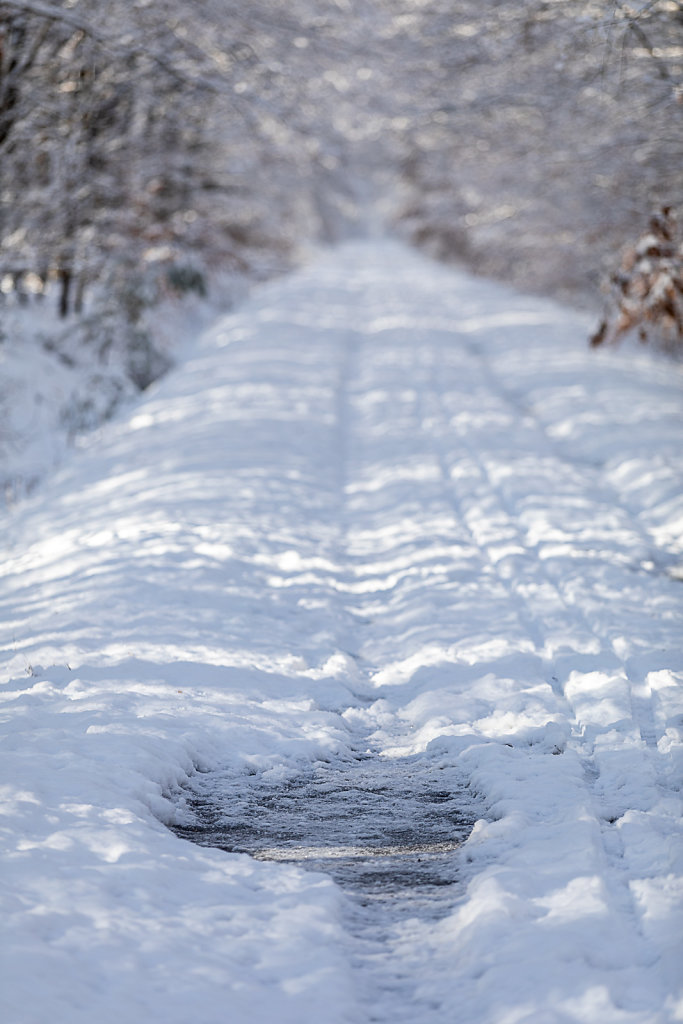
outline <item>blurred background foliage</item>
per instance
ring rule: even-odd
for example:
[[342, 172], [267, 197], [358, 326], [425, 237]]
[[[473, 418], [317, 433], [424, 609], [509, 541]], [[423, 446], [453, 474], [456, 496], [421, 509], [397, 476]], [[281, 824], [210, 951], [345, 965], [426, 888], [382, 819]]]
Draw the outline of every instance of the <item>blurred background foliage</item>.
[[137, 334], [141, 311], [166, 293], [203, 292], [219, 269], [259, 279], [294, 265], [308, 245], [383, 231], [398, 234], [437, 257], [532, 290], [596, 307], [601, 279], [658, 206], [681, 207], [683, 94], [683, 3], [672, 0], [625, 3], [615, 0], [242, 0], [153, 1], [149, 0], [0, 0], [0, 283], [5, 302], [50, 289], [61, 315], [115, 308]]

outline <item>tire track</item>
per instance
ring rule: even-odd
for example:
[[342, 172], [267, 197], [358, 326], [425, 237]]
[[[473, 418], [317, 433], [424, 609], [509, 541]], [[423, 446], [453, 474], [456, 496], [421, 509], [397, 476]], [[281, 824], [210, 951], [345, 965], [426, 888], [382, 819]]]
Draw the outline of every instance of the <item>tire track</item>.
[[[656, 728], [650, 685], [631, 671], [627, 660], [616, 657], [611, 645], [605, 649], [605, 639], [547, 570], [537, 550], [529, 549], [516, 517], [491, 475], [490, 468], [465, 431], [457, 431], [458, 442], [476, 472], [477, 482], [485, 492], [487, 513], [494, 516], [506, 544], [512, 543], [520, 555], [507, 558], [507, 563], [499, 557], [500, 547], [485, 536], [485, 529], [463, 508], [472, 493], [459, 488], [453, 462], [440, 439], [449, 435], [450, 423], [443, 402], [445, 372], [436, 353], [431, 351], [431, 384], [425, 419], [432, 424], [436, 458], [446, 486], [453, 495], [454, 512], [471, 530], [473, 537], [515, 605], [520, 622], [541, 654], [545, 677], [557, 697], [558, 706], [572, 723], [572, 741], [584, 765], [586, 782], [592, 794], [604, 857], [603, 877], [610, 892], [614, 911], [634, 925], [640, 942], [649, 945], [643, 923], [643, 909], [634, 898], [631, 888], [632, 875], [628, 861], [627, 846], [619, 829], [614, 827], [628, 807], [613, 807], [614, 778], [610, 778], [606, 793], [601, 779], [607, 760], [600, 743], [603, 721], [594, 718], [592, 708], [570, 678], [562, 684], [551, 652], [547, 650], [547, 614], [529, 596], [530, 588], [540, 595], [540, 602], [550, 608], [553, 618], [558, 614], [581, 629], [580, 643], [588, 649], [582, 652], [583, 675], [593, 662], [602, 669], [612, 661], [616, 672], [609, 683], [618, 690], [626, 689], [630, 712], [642, 743], [641, 756], [644, 776], [651, 776], [653, 806], [641, 809], [647, 813], [653, 809], [661, 792], [668, 788], [668, 770], [658, 747], [663, 732]], [[662, 955], [653, 951], [644, 957]], [[500, 388], [496, 396], [506, 397]]]

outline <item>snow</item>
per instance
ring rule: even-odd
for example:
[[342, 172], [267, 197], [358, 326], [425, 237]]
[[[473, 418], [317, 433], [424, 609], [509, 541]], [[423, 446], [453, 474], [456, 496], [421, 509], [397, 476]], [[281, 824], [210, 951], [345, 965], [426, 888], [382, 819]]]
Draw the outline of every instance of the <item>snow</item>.
[[[306, 270], [266, 286], [187, 348], [186, 359], [5, 518], [0, 599], [2, 650], [2, 1020], [7, 1024], [289, 1022], [466, 1021], [470, 1024], [656, 1024], [683, 1019], [682, 960], [683, 605], [683, 428], [680, 368], [637, 350], [589, 352], [585, 318], [546, 301], [436, 266], [396, 244], [366, 241], [319, 255]], [[407, 916], [386, 927], [383, 958], [368, 954], [346, 925], [348, 897], [325, 873], [188, 843], [165, 826], [183, 821], [187, 791], [209, 772], [285, 785], [317, 762], [348, 765], [366, 748], [388, 769], [411, 758], [466, 778], [480, 817], [460, 852], [461, 891], [439, 920]]]
[[[3, 419], [0, 434], [0, 503], [10, 505], [25, 496], [79, 444], [82, 436], [94, 430], [123, 406], [139, 397], [139, 388], [133, 381], [132, 368], [141, 366], [140, 355], [133, 359], [123, 320], [117, 323], [104, 306], [97, 312], [97, 298], [84, 316], [74, 315], [61, 320], [55, 316], [55, 296], [49, 292], [28, 306], [12, 302], [10, 297], [3, 302], [0, 329], [0, 413]], [[221, 303], [186, 295], [182, 302], [169, 295], [145, 311], [140, 327], [149, 339], [148, 369], [158, 368], [159, 373], [171, 364], [176, 353], [181, 355], [189, 333], [195, 335], [246, 290], [244, 283], [237, 274], [228, 274], [215, 275]]]

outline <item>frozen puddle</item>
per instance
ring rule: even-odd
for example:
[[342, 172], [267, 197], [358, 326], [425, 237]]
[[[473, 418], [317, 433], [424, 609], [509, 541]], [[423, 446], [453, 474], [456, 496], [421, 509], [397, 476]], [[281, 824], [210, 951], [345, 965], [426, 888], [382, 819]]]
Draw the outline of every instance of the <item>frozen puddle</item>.
[[472, 829], [475, 813], [459, 772], [421, 757], [386, 759], [371, 756], [339, 763], [318, 763], [291, 781], [274, 783], [262, 776], [218, 772], [196, 776], [188, 802], [187, 824], [173, 826], [174, 833], [199, 844], [247, 854], [261, 860], [296, 863], [307, 869], [325, 872], [348, 894], [353, 910], [350, 930], [357, 932], [381, 923], [389, 924], [408, 917], [436, 919], [449, 911], [459, 892], [460, 848]]
[[[187, 798], [185, 823], [172, 829], [179, 836], [204, 845], [247, 854], [259, 860], [285, 862], [329, 875], [345, 893], [343, 924], [351, 942], [348, 950], [362, 1022], [441, 1024], [445, 1008], [430, 992], [425, 998], [425, 933], [452, 910], [463, 892], [463, 846], [478, 815], [461, 773], [451, 766], [420, 755], [394, 759], [363, 755], [357, 759], [315, 764], [286, 781], [269, 779], [269, 774], [236, 775], [234, 770], [196, 775]], [[429, 971], [441, 969], [430, 961]]]

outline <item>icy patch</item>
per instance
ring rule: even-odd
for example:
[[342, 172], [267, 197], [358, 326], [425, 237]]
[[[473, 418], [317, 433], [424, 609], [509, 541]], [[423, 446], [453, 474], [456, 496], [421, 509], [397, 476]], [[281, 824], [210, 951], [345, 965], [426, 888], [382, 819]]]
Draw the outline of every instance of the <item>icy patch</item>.
[[475, 823], [474, 805], [460, 774], [423, 756], [381, 759], [373, 756], [356, 760], [317, 764], [283, 784], [260, 775], [236, 776], [233, 771], [196, 776], [181, 824], [171, 826], [176, 834], [199, 844], [250, 855], [258, 860], [288, 862], [328, 874], [346, 892], [354, 905], [394, 922], [407, 915], [435, 919], [449, 913], [460, 890], [458, 883], [461, 874], [459, 851]]

